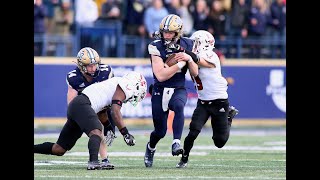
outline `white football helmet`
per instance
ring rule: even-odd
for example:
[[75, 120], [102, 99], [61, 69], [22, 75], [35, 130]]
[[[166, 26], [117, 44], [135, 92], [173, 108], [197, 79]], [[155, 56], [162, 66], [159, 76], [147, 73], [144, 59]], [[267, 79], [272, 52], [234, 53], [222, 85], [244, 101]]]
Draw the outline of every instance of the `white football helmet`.
[[140, 73], [131, 71], [122, 77], [129, 81], [125, 81], [131, 84], [130, 85], [133, 89], [133, 95], [125, 100], [124, 102], [130, 101], [129, 102], [134, 106], [135, 106], [145, 98], [147, 91], [147, 83], [144, 76]]
[[191, 38], [194, 42], [193, 49], [192, 51], [198, 53], [203, 52], [201, 51], [213, 50], [215, 44], [215, 40], [212, 34], [207, 31], [203, 30], [198, 30], [191, 35], [190, 40]]

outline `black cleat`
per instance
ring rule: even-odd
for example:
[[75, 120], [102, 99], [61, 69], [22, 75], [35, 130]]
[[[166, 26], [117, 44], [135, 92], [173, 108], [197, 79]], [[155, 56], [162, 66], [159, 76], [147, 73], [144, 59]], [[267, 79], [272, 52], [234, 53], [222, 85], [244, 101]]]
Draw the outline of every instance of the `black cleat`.
[[101, 169], [101, 165], [99, 161], [88, 161], [87, 170], [100, 170]]
[[176, 168], [183, 168], [187, 167], [188, 157], [187, 155], [182, 155], [180, 162], [176, 165]]
[[239, 113], [239, 109], [238, 111], [234, 106], [229, 106], [229, 107], [228, 122], [230, 126], [232, 123], [233, 118]]
[[154, 154], [156, 150], [151, 150], [148, 148], [149, 142], [148, 142], [146, 146], [146, 150], [144, 158], [144, 162], [146, 167], [152, 167]]
[[176, 143], [172, 144], [172, 155], [174, 156], [178, 156], [179, 154], [183, 154], [184, 150], [183, 149], [180, 145], [179, 143], [175, 142]]
[[114, 165], [110, 163], [111, 162], [107, 159], [109, 158], [106, 158], [102, 160], [101, 165], [101, 169], [104, 170], [109, 170], [114, 169]]

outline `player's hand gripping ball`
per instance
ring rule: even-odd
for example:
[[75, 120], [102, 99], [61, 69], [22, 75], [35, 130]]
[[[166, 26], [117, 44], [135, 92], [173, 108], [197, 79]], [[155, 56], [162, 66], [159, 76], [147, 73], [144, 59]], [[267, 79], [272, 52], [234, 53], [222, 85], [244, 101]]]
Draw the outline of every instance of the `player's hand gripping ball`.
[[176, 53], [172, 54], [166, 59], [165, 64], [166, 64], [170, 67], [178, 63], [178, 61], [173, 58], [177, 55], [175, 54]]

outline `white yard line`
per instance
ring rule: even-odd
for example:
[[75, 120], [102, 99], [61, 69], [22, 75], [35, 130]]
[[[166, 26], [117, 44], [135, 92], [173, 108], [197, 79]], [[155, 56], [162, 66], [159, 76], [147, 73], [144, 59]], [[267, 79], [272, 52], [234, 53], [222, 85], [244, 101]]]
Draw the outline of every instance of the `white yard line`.
[[[138, 177], [120, 176], [98, 176], [100, 177], [91, 176], [85, 175], [87, 176], [58, 176], [60, 175], [54, 176], [49, 176], [51, 175], [46, 176], [40, 175], [38, 175], [34, 177], [45, 178], [62, 178], [81, 179], [124, 179], [167, 179], [193, 179], [196, 177], [181, 176], [177, 176], [169, 177], [165, 176], [161, 177], [162, 176], [150, 177]], [[255, 177], [254, 176], [244, 177], [224, 176], [197, 176], [197, 179], [247, 179], [254, 180], [254, 179], [258, 180], [262, 180], [281, 179], [286, 179], [284, 178], [279, 178], [263, 177], [259, 176]]]

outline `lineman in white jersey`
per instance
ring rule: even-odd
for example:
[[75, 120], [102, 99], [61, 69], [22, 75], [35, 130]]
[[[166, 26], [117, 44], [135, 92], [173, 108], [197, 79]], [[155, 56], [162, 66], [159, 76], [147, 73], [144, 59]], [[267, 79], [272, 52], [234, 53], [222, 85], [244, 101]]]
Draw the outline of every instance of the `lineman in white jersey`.
[[82, 136], [83, 132], [89, 137], [88, 145], [89, 155], [87, 170], [102, 169], [107, 169], [98, 159], [98, 154], [101, 141], [103, 139], [102, 124], [98, 118], [97, 113], [102, 110], [105, 106], [111, 106], [111, 116], [120, 132], [122, 134], [127, 145], [131, 146], [135, 145], [135, 139], [128, 131], [122, 118], [121, 109], [123, 103], [129, 102], [133, 105], [136, 106], [138, 102], [142, 101], [145, 97], [147, 89], [147, 82], [142, 74], [135, 72], [131, 72], [121, 77], [114, 77], [101, 82], [95, 83], [85, 88], [80, 95], [77, 96], [69, 103], [67, 113], [67, 121], [62, 130], [56, 143], [47, 142], [40, 144], [34, 145], [34, 153], [47, 154], [60, 156], [64, 155], [66, 151], [72, 149], [78, 139]]
[[[194, 46], [192, 51], [197, 55], [200, 60], [198, 63], [199, 69], [199, 73], [197, 77], [192, 77], [195, 83], [198, 94], [198, 100], [196, 108], [194, 111], [189, 127], [189, 132], [184, 141], [184, 152], [179, 163], [175, 166], [178, 168], [182, 168], [187, 166], [189, 154], [193, 146], [195, 140], [201, 131], [201, 130], [207, 121], [211, 116], [211, 124], [213, 133], [212, 138], [216, 147], [221, 148], [225, 145], [229, 138], [231, 122], [234, 116], [228, 119], [229, 107], [227, 88], [228, 88], [226, 79], [222, 75], [220, 61], [217, 55], [213, 50], [215, 41], [213, 36], [208, 31], [200, 30], [193, 33], [190, 39], [194, 40]], [[236, 113], [234, 109], [232, 111]]]

